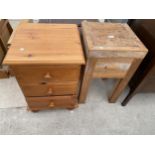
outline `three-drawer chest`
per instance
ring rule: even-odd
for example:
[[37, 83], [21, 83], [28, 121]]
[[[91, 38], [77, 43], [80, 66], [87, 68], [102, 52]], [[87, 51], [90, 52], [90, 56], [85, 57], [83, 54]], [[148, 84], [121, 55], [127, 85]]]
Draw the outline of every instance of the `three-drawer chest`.
[[31, 111], [36, 111], [45, 109], [58, 108], [66, 108], [70, 109], [78, 107], [78, 100], [81, 77], [81, 68], [85, 61], [81, 44], [79, 32], [77, 26], [73, 24], [49, 24], [27, 23], [21, 23], [17, 28], [11, 43], [11, 45], [7, 55], [6, 56], [3, 63], [9, 65], [19, 84], [26, 98], [28, 106]]

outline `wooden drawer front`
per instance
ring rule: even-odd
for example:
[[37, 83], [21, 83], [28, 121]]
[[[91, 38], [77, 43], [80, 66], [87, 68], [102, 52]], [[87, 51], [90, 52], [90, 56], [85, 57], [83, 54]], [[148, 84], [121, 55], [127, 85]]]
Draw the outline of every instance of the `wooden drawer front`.
[[72, 82], [70, 83], [64, 84], [60, 84], [54, 83], [56, 84], [40, 85], [22, 85], [21, 87], [25, 96], [44, 96], [59, 95], [66, 95], [77, 94], [78, 88], [78, 82]]
[[30, 109], [33, 110], [40, 110], [44, 109], [57, 108], [71, 108], [76, 107], [77, 104], [78, 106], [77, 101], [77, 100], [75, 96], [55, 96], [51, 97], [27, 97], [26, 99], [28, 103]]
[[126, 74], [131, 64], [131, 60], [126, 62], [121, 61], [123, 60], [117, 61], [115, 63], [114, 59], [113, 61], [108, 60], [110, 61], [106, 60], [108, 61], [101, 61], [97, 62], [97, 63], [94, 70], [93, 77], [100, 78], [121, 78], [125, 77]]
[[77, 81], [79, 80], [80, 72], [80, 66], [74, 66], [68, 65], [70, 66], [13, 66], [12, 68], [19, 83], [23, 85], [24, 84], [40, 84], [56, 82], [64, 82], [73, 81]]

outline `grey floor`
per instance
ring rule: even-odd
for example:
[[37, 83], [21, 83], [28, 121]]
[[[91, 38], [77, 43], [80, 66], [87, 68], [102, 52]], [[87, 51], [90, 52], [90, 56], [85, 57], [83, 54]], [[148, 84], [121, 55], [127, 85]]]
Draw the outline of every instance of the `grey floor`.
[[14, 77], [9, 79], [0, 80], [0, 134], [79, 134], [142, 134], [155, 134], [155, 94], [140, 94], [136, 95], [126, 107], [121, 107], [120, 102], [124, 97], [128, 90], [123, 94], [116, 104], [109, 104], [107, 100], [107, 94], [113, 83], [113, 81], [109, 80], [93, 80], [91, 85], [86, 104], [83, 104], [78, 108], [72, 111], [64, 109], [60, 110], [51, 110], [41, 111], [37, 113], [28, 112], [26, 108], [26, 102], [18, 85]]
[[[61, 110], [53, 110], [41, 111], [37, 113], [28, 112], [26, 106], [26, 102], [22, 93], [19, 87], [15, 78], [0, 80], [0, 134], [155, 134], [155, 94], [137, 94], [130, 102], [125, 108], [120, 105], [121, 100], [124, 98], [128, 91], [127, 89], [124, 94], [120, 98], [117, 103], [113, 104], [109, 104], [107, 100], [107, 95], [113, 84], [113, 80], [93, 80], [91, 84], [90, 90], [87, 99], [86, 104], [79, 105], [81, 106], [75, 110], [71, 111], [65, 109]], [[15, 28], [19, 21], [11, 20], [11, 25]]]

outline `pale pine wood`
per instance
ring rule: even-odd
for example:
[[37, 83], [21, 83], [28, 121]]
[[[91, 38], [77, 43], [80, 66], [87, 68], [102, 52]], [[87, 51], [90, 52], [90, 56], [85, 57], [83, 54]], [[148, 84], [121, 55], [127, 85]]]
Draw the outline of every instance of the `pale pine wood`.
[[21, 20], [21, 21], [18, 25], [13, 31], [8, 41], [8, 46], [9, 48], [11, 44], [14, 37], [15, 36], [17, 27], [22, 24], [27, 23], [31, 20], [28, 19], [24, 19], [26, 20]]
[[72, 109], [78, 107], [77, 99], [79, 92], [80, 75], [81, 71], [81, 67], [85, 62], [82, 48], [79, 34], [77, 26], [73, 24], [39, 24], [29, 23], [26, 21], [22, 21], [19, 25], [10, 41], [11, 46], [10, 47], [7, 55], [4, 61], [5, 64], [9, 64], [12, 72], [16, 77], [19, 84], [25, 96], [29, 106], [29, 110], [36, 111], [45, 109], [58, 108], [65, 108]]
[[27, 96], [32, 96], [30, 97], [35, 96], [33, 97], [38, 96], [43, 96], [60, 95], [71, 95], [75, 94], [76, 96], [78, 89], [78, 80], [77, 82], [59, 83], [53, 83], [46, 85], [48, 84], [40, 84], [36, 85], [38, 84], [29, 85], [31, 84], [27, 85], [21, 85], [21, 87], [26, 97]]
[[54, 108], [68, 108], [70, 109], [78, 107], [77, 98], [74, 96], [53, 96], [49, 97], [27, 97], [26, 99], [28, 103], [28, 105], [31, 111], [36, 110], [42, 110]]
[[84, 64], [85, 62], [82, 49], [79, 33], [77, 26], [73, 24], [49, 24], [27, 23], [23, 23], [18, 25], [14, 38], [13, 36], [12, 44], [5, 59], [4, 60], [4, 64]]
[[0, 66], [2, 62], [5, 54], [3, 49], [1, 45], [1, 42], [0, 45]]
[[43, 82], [50, 83], [55, 83], [70, 82], [79, 81], [80, 77], [80, 66], [78, 65], [19, 65], [14, 65], [16, 66], [11, 66], [11, 69], [14, 71], [14, 75], [15, 73], [17, 79], [20, 84], [20, 85], [35, 84], [42, 84]]

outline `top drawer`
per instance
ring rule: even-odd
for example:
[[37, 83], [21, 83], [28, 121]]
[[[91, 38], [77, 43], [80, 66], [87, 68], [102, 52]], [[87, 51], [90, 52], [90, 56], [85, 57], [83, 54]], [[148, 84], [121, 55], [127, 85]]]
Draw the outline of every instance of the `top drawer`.
[[32, 66], [29, 65], [25, 66], [11, 66], [15, 75], [17, 79], [20, 84], [37, 84], [57, 82], [63, 82], [78, 81], [80, 76], [80, 66], [76, 65], [63, 65], [65, 66], [59, 65], [46, 66], [42, 66], [36, 65], [38, 66]]

